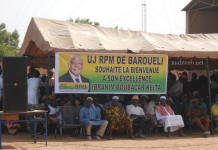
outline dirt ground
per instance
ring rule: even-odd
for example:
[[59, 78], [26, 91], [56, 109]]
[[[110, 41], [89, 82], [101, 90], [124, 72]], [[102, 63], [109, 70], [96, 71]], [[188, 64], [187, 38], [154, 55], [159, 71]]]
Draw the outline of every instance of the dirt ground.
[[202, 150], [209, 149], [211, 150], [218, 149], [218, 134], [211, 135], [210, 137], [205, 138], [201, 137], [202, 132], [196, 132], [191, 136], [188, 132], [186, 133], [187, 137], [179, 137], [178, 132], [172, 133], [172, 138], [167, 138], [164, 133], [152, 134], [152, 138], [150, 135], [146, 134], [147, 139], [138, 139], [134, 140], [128, 139], [126, 135], [114, 135], [112, 140], [108, 140], [107, 133], [102, 140], [95, 140], [97, 139], [87, 140], [81, 139], [81, 141], [79, 137], [71, 137], [70, 134], [64, 134], [62, 141], [59, 134], [56, 139], [52, 133], [48, 137], [48, 147], [45, 146], [45, 136], [41, 135], [36, 135], [39, 137], [35, 145], [33, 141], [28, 133], [20, 133], [17, 135], [10, 135], [2, 134], [2, 149], [17, 149], [24, 150], [28, 149], [53, 150], [58, 150], [62, 149], [71, 150], [118, 150], [126, 149], [125, 150], [145, 149], [166, 150]]

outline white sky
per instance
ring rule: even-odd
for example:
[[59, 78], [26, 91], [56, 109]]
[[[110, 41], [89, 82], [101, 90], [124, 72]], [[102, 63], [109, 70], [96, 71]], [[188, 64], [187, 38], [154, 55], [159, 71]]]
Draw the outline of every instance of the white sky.
[[[52, 19], [59, 20], [66, 20], [71, 17], [74, 19], [78, 17], [83, 18], [90, 18], [91, 21], [95, 21], [99, 22], [101, 26], [106, 27], [113, 27], [118, 26], [119, 28], [135, 30], [135, 31], [142, 30], [142, 10], [141, 6], [142, 2], [141, 0], [0, 0], [0, 23], [6, 23], [6, 28], [10, 33], [15, 29], [17, 29], [20, 36], [20, 41], [19, 45], [21, 46], [29, 23], [32, 17], [36, 17]], [[147, 32], [161, 33], [166, 34], [185, 34], [185, 12], [180, 11], [192, 0], [147, 0]]]

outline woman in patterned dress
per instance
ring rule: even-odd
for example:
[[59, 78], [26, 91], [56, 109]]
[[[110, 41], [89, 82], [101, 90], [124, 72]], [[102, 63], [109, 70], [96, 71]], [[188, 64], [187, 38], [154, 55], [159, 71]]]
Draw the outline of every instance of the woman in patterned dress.
[[113, 130], [121, 130], [125, 129], [129, 131], [130, 137], [131, 139], [135, 139], [135, 138], [132, 133], [132, 125], [131, 120], [126, 114], [123, 108], [119, 106], [118, 107], [119, 98], [118, 96], [114, 96], [112, 99], [112, 105], [108, 105], [106, 108], [105, 113], [105, 117], [108, 121], [109, 123], [109, 139], [112, 140], [112, 134]]

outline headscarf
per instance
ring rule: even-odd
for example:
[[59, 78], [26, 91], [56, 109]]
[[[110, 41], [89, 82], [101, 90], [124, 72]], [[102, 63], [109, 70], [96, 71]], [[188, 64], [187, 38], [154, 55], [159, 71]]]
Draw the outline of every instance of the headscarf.
[[196, 91], [193, 91], [193, 96], [195, 97], [196, 94], [200, 92]]
[[[164, 108], [164, 106], [162, 106], [161, 104], [159, 105], [155, 108], [155, 112], [156, 111], [162, 116], [167, 116], [168, 114]], [[173, 115], [173, 111], [169, 105], [165, 104], [165, 107], [170, 114]]]

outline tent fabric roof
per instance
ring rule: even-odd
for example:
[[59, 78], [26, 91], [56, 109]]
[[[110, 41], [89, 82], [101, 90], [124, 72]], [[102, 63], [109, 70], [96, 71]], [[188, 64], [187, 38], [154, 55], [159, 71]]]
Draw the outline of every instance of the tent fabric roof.
[[[218, 0], [199, 0], [201, 1], [197, 0], [191, 0], [193, 1], [189, 1], [191, 2], [187, 4], [182, 10], [183, 11], [188, 11], [190, 8], [190, 10], [203, 9], [210, 10], [210, 9], [214, 10], [218, 10]], [[214, 6], [212, 5], [213, 3], [214, 1]]]
[[204, 58], [209, 57], [213, 59], [218, 58], [218, 34], [186, 34], [188, 35], [180, 34], [181, 35], [165, 34], [149, 33], [141, 31], [122, 30], [111, 28], [107, 28], [98, 26], [94, 26], [85, 24], [79, 24], [66, 21], [61, 21], [53, 20], [42, 18], [32, 18], [29, 25], [22, 45], [18, 56], [28, 56], [28, 61], [29, 65], [36, 67], [40, 67], [47, 68], [47, 52], [51, 50], [51, 61], [55, 60], [54, 59], [55, 52], [82, 52], [115, 53], [127, 53], [129, 52], [141, 54], [167, 54], [169, 57], [174, 58], [182, 57], [191, 58], [195, 57], [200, 58]]

